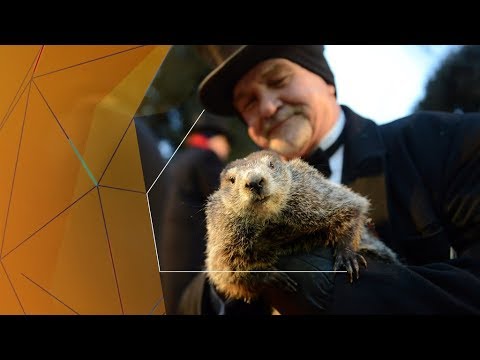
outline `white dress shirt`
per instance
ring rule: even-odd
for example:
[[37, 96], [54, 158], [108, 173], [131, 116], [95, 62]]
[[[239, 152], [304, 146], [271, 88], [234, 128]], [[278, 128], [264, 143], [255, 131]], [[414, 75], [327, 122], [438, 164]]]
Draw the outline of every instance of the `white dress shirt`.
[[[331, 171], [330, 181], [331, 180], [337, 183], [341, 183], [343, 165], [344, 145], [342, 144], [337, 150], [329, 159], [329, 163]], [[337, 139], [340, 135], [345, 125], [345, 117], [344, 113], [341, 108], [338, 120], [334, 126], [325, 136], [320, 142], [319, 145], [322, 150], [324, 150], [331, 146]]]

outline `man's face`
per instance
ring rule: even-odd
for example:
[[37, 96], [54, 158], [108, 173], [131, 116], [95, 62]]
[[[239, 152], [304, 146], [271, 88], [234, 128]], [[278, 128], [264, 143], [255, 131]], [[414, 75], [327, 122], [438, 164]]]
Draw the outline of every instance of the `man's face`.
[[305, 155], [311, 151], [333, 126], [338, 117], [339, 109], [336, 99], [334, 86], [328, 84], [319, 76], [295, 63], [285, 59], [276, 58], [267, 60], [258, 64], [249, 71], [239, 80], [234, 88], [233, 97], [233, 105], [247, 124], [249, 137], [260, 147], [272, 149], [288, 159]]

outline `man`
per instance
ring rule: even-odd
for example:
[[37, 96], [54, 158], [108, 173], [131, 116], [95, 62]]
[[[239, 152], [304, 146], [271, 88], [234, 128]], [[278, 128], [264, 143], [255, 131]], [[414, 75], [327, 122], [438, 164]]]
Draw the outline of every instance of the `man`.
[[[368, 258], [368, 268], [361, 271], [359, 280], [350, 285], [343, 273], [336, 274], [320, 272], [333, 269], [332, 252], [323, 248], [310, 254], [280, 259], [278, 267], [283, 270], [309, 270], [313, 275], [289, 273], [299, 284], [302, 294], [295, 295], [282, 293], [278, 290], [267, 291], [264, 300], [285, 314], [306, 313], [351, 314], [385, 313], [389, 314], [480, 313], [480, 114], [419, 113], [381, 126], [356, 114], [350, 109], [337, 103], [334, 77], [323, 55], [323, 46], [249, 46], [241, 48], [210, 74], [200, 85], [200, 98], [208, 111], [221, 115], [239, 115], [248, 127], [248, 134], [258, 146], [274, 150], [287, 159], [302, 157], [334, 181], [341, 182], [369, 198], [372, 204], [371, 216], [377, 232], [384, 242], [398, 253], [406, 266], [386, 264]], [[226, 300], [200, 275], [190, 285], [183, 297], [183, 313], [235, 313], [253, 310], [262, 311], [264, 301], [252, 306]], [[451, 248], [457, 252], [457, 259], [451, 256]]]

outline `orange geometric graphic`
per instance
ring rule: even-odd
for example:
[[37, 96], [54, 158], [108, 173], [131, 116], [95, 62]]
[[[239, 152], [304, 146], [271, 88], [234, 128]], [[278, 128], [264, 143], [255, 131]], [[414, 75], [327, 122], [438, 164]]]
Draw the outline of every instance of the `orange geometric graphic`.
[[10, 281], [7, 276], [3, 267], [4, 266], [0, 266], [0, 292], [2, 295], [0, 298], [0, 308], [3, 314], [23, 314], [24, 312], [12, 287]]
[[[54, 310], [59, 304], [68, 309], [81, 314], [97, 314], [122, 313], [108, 241], [97, 189], [93, 189], [82, 198], [53, 220], [50, 224], [30, 238], [10, 254], [4, 257], [2, 261], [13, 283], [24, 308], [27, 314], [38, 313], [44, 309], [47, 313]], [[44, 294], [52, 294], [51, 299], [46, 303], [39, 303], [38, 299], [31, 296], [39, 291]]]
[[34, 85], [31, 86], [29, 94], [25, 121], [12, 194], [1, 254], [6, 255], [21, 242], [31, 235], [95, 185], [85, 171], [75, 154], [63, 132]]
[[36, 77], [51, 73], [51, 72], [63, 70], [69, 67], [74, 66], [92, 61], [97, 61], [103, 57], [114, 55], [129, 50], [139, 46], [129, 45], [104, 45], [100, 46], [80, 45], [64, 46], [66, 45], [49, 45], [43, 49], [41, 58], [39, 60], [35, 74]]
[[18, 100], [20, 94], [24, 91], [32, 76], [35, 63], [42, 46], [0, 46], [0, 79], [2, 79], [2, 85], [0, 88], [0, 129], [1, 129], [13, 106]]
[[[126, 313], [150, 313], [162, 295], [159, 287], [152, 288], [151, 284], [158, 281], [158, 267], [155, 246], [153, 241], [146, 246], [138, 246], [136, 242], [140, 239], [151, 237], [151, 227], [146, 199], [146, 194], [130, 191], [100, 187], [101, 202], [105, 216], [105, 222], [115, 267], [119, 288], [122, 295], [122, 305]], [[137, 278], [131, 276], [133, 270], [137, 274]], [[138, 278], [145, 279], [138, 282]]]
[[145, 92], [158, 69], [158, 63], [151, 60], [165, 55], [165, 49], [145, 46], [93, 61], [40, 77], [34, 77], [34, 82], [48, 101], [52, 111], [65, 131], [66, 135], [73, 143], [88, 165], [94, 178], [98, 181], [144, 96]]
[[0, 99], [0, 269], [0, 314], [165, 314], [157, 261], [133, 117], [170, 46], [6, 46], [0, 47], [0, 75], [5, 74]]
[[[112, 158], [104, 174], [99, 180], [101, 185], [112, 187], [139, 191], [145, 193], [145, 183], [143, 180], [143, 173], [138, 146], [137, 138], [134, 121], [132, 121], [119, 146]], [[128, 168], [123, 165], [127, 163], [130, 164]]]
[[6, 218], [11, 200], [11, 190], [17, 164], [19, 146], [23, 128], [27, 99], [28, 91], [24, 91], [19, 101], [9, 116], [3, 127], [0, 131], [0, 170], [1, 168], [0, 195], [0, 249], [5, 229]]

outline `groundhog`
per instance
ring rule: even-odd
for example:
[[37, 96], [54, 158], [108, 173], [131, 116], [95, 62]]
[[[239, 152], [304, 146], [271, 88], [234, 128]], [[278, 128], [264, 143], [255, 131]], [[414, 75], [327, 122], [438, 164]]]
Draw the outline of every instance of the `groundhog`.
[[264, 285], [276, 285], [294, 293], [296, 285], [286, 273], [276, 272], [275, 264], [280, 256], [308, 252], [319, 246], [333, 246], [335, 250], [334, 271], [344, 266], [350, 275], [350, 281], [359, 274], [359, 263], [366, 266], [366, 260], [359, 252], [366, 249], [388, 262], [398, 262], [396, 255], [370, 232], [367, 226], [370, 201], [345, 186], [337, 184], [329, 180], [313, 167], [300, 159], [285, 161], [275, 152], [264, 150], [255, 152], [243, 159], [236, 160], [227, 165], [220, 175], [220, 187], [208, 199], [206, 206], [207, 234], [206, 263], [207, 275], [218, 291], [228, 298], [250, 301], [256, 298]]

